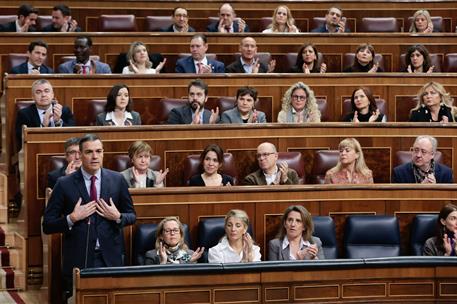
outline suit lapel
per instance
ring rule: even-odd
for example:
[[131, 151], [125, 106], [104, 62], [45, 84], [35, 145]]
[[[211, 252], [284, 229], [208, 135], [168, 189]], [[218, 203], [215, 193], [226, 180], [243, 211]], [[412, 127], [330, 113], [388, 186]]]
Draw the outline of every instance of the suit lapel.
[[110, 190], [110, 185], [109, 176], [106, 171], [102, 167], [101, 172], [101, 176], [100, 187], [101, 185], [100, 194], [100, 198], [104, 198], [104, 199], [108, 204], [109, 202], [109, 193], [111, 193]]
[[194, 61], [192, 57], [192, 56], [187, 57], [189, 58], [188, 63], [191, 69], [192, 73], [196, 73], [197, 72], [195, 66]]
[[82, 204], [87, 203], [91, 200], [90, 199], [85, 183], [84, 178], [81, 172], [81, 169], [79, 169], [75, 175], [74, 173], [74, 182], [80, 194], [80, 198], [81, 196], [83, 200]]
[[31, 113], [34, 126], [39, 127], [41, 126], [41, 122], [40, 118], [38, 114], [38, 110], [35, 104], [34, 103], [31, 107]]

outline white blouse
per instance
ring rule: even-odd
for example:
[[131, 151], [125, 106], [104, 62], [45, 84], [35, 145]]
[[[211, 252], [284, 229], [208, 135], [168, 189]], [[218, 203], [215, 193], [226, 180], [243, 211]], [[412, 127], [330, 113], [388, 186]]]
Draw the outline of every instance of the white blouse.
[[[122, 73], [123, 74], [135, 74], [135, 72], [134, 71], [130, 71], [129, 66], [127, 66], [123, 68]], [[145, 73], [140, 73], [143, 74], [156, 74], [156, 70], [152, 68], [148, 68], [150, 69], [146, 69]]]
[[[234, 250], [230, 246], [228, 240], [225, 235], [220, 242], [215, 246], [209, 249], [208, 258], [208, 263], [236, 263], [241, 262], [243, 254], [242, 250], [239, 254]], [[261, 261], [260, 247], [256, 245], [253, 245], [254, 259], [253, 261], [256, 262]]]

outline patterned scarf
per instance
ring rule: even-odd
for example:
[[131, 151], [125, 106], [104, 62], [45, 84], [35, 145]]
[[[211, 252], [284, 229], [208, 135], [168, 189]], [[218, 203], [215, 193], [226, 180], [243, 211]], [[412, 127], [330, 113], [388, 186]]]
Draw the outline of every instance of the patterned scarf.
[[414, 164], [413, 165], [413, 171], [416, 183], [422, 183], [423, 180], [430, 174], [434, 174], [435, 170], [435, 163], [433, 159], [432, 158], [430, 165], [430, 167], [428, 171], [424, 171], [418, 167]]

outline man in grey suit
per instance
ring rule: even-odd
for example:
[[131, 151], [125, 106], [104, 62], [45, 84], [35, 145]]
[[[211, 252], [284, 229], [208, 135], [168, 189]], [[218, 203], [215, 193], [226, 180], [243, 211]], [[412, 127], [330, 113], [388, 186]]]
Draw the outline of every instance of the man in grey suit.
[[111, 70], [109, 66], [105, 63], [96, 60], [90, 59], [91, 52], [92, 48], [92, 41], [90, 37], [86, 36], [80, 36], [75, 38], [74, 45], [74, 54], [77, 58], [61, 64], [58, 68], [58, 73], [81, 74], [111, 74]]
[[298, 184], [299, 182], [298, 175], [296, 171], [288, 167], [286, 162], [277, 163], [278, 157], [278, 153], [276, 147], [272, 143], [264, 142], [257, 147], [257, 153], [256, 155], [260, 169], [246, 176], [244, 180], [244, 185], [261, 185]]
[[167, 124], [216, 124], [219, 120], [219, 109], [217, 106], [216, 110], [210, 110], [203, 108], [208, 98], [208, 85], [199, 79], [191, 81], [188, 86], [188, 104], [181, 107], [172, 109], [168, 117]]

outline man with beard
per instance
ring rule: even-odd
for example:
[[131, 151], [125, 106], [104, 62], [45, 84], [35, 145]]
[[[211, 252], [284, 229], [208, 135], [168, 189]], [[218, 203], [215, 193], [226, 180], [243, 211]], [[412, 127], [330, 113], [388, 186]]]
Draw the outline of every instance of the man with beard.
[[188, 86], [188, 104], [181, 107], [172, 109], [168, 117], [167, 124], [216, 124], [219, 120], [219, 109], [211, 110], [205, 109], [204, 106], [208, 98], [208, 85], [199, 79], [191, 81]]
[[36, 23], [38, 16], [38, 10], [32, 6], [27, 4], [24, 4], [19, 7], [17, 16], [16, 20], [4, 24], [0, 24], [0, 32], [36, 32]]
[[251, 37], [246, 37], [241, 40], [239, 48], [241, 54], [239, 59], [227, 66], [225, 70], [228, 73], [266, 73], [270, 73], [274, 71], [276, 63], [274, 59], [270, 61], [268, 65], [262, 62], [260, 62], [257, 56], [257, 47], [255, 39]]
[[60, 4], [53, 7], [52, 16], [52, 23], [42, 28], [42, 32], [81, 32], [81, 29], [78, 25], [76, 20], [72, 19], [71, 14], [70, 8], [64, 4]]
[[321, 26], [314, 29], [310, 32], [325, 33], [338, 33], [351, 32], [346, 26], [346, 20], [343, 16], [343, 12], [341, 8], [333, 6], [334, 7], [330, 7], [325, 16], [325, 23]]
[[111, 70], [109, 66], [105, 63], [96, 60], [90, 59], [91, 52], [92, 48], [92, 41], [90, 37], [86, 36], [80, 36], [75, 38], [74, 45], [74, 54], [77, 58], [61, 64], [58, 68], [58, 73], [81, 74], [87, 75], [92, 74], [111, 74]]

